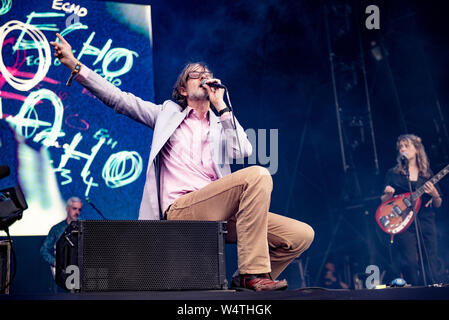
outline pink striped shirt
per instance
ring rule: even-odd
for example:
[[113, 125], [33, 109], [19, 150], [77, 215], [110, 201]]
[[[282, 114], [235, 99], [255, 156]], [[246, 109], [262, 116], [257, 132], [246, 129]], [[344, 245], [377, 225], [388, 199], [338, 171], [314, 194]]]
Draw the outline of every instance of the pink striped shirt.
[[[175, 131], [161, 151], [161, 208], [163, 212], [179, 197], [187, 193], [200, 189], [218, 178], [214, 168], [214, 164], [212, 159], [209, 141], [209, 111], [202, 120], [199, 118], [196, 111], [188, 106], [187, 116]], [[221, 118], [229, 115], [225, 114]]]

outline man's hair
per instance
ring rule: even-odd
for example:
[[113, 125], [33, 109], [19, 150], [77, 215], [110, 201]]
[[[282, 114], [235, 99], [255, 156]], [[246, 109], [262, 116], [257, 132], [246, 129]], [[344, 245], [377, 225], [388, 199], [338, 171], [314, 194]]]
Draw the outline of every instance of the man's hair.
[[[397, 150], [399, 151], [401, 141], [406, 141], [414, 146], [417, 152], [416, 159], [417, 164], [420, 174], [428, 179], [431, 175], [429, 161], [421, 138], [414, 134], [403, 134], [398, 137], [396, 144]], [[394, 171], [398, 173], [405, 171], [401, 160], [401, 156], [398, 151], [397, 164]]]
[[69, 198], [67, 202], [67, 206], [71, 206], [74, 202], [78, 202], [82, 203], [82, 200], [80, 198], [76, 197], [72, 197], [70, 198]]
[[174, 85], [172, 95], [172, 99], [175, 101], [184, 109], [187, 107], [187, 101], [186, 97], [181, 94], [181, 88], [185, 88], [187, 83], [188, 77], [189, 72], [193, 71], [199, 67], [204, 69], [205, 70], [209, 70], [208, 66], [203, 62], [190, 62], [185, 65], [183, 69], [179, 75]]

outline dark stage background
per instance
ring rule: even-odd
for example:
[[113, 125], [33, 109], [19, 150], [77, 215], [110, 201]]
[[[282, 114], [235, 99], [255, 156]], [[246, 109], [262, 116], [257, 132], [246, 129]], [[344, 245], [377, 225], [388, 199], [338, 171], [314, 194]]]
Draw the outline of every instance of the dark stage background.
[[[129, 1], [152, 4], [155, 101], [160, 103], [171, 97], [172, 87], [181, 68], [188, 61], [206, 61], [217, 77], [228, 86], [236, 116], [244, 128], [278, 130], [278, 155], [270, 154], [270, 160], [278, 162], [278, 171], [273, 175], [274, 185], [270, 210], [308, 223], [315, 229], [315, 241], [307, 252], [285, 270], [284, 274], [293, 289], [302, 286], [324, 286], [323, 276], [328, 262], [335, 264], [337, 277], [351, 288], [357, 288], [356, 275], [363, 281], [366, 267], [373, 264], [379, 266], [385, 284], [394, 277], [389, 247], [389, 237], [380, 231], [374, 219], [386, 171], [395, 164], [395, 143], [398, 135], [409, 132], [421, 136], [431, 162], [432, 171], [436, 172], [449, 163], [448, 104], [448, 69], [447, 14], [449, 7], [447, 3], [423, 1], [284, 1], [274, 0], [198, 1]], [[40, 285], [26, 286], [25, 260], [41, 265], [39, 252], [27, 253], [22, 252], [26, 241], [42, 241], [41, 236], [31, 240], [20, 237], [17, 242], [18, 264], [18, 278], [12, 289], [17, 292], [47, 290], [38, 274], [32, 280]], [[449, 215], [447, 201], [443, 201], [443, 206], [437, 212], [440, 264], [440, 273], [447, 276], [449, 264]], [[380, 30], [367, 30], [365, 8], [373, 3], [380, 8]], [[227, 245], [227, 271], [229, 278], [236, 265], [235, 245]], [[449, 178], [439, 182], [445, 199], [449, 193]], [[133, 198], [140, 203], [140, 193]]]

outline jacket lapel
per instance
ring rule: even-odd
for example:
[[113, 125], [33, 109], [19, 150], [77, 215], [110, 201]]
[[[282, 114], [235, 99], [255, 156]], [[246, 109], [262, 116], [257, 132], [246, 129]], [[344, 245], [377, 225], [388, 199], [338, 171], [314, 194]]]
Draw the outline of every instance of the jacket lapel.
[[157, 154], [158, 154], [164, 145], [176, 129], [182, 122], [185, 118], [187, 114], [187, 107], [181, 112], [174, 112], [169, 118], [166, 124], [163, 124], [159, 132], [155, 132], [153, 133], [155, 137], [158, 137], [157, 140], [153, 140], [153, 144], [151, 148], [150, 157], [149, 161], [152, 162]]

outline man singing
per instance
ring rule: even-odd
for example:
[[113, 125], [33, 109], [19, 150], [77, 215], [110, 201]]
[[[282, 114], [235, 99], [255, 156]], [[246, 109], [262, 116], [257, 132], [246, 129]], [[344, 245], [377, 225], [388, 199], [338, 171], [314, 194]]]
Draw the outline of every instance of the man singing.
[[[213, 85], [220, 83], [204, 63], [190, 63], [185, 66], [175, 83], [172, 98], [161, 105], [154, 104], [122, 91], [76, 60], [69, 43], [57, 33], [60, 42], [50, 42], [55, 50], [55, 56], [76, 75], [75, 80], [85, 87], [107, 106], [149, 127], [154, 130], [145, 184], [138, 219], [194, 220], [228, 221], [227, 241], [237, 242], [238, 270], [233, 279], [231, 288], [261, 291], [287, 289], [287, 281], [276, 279], [286, 266], [309, 247], [314, 237], [314, 230], [305, 223], [269, 212], [270, 200], [273, 185], [271, 176], [267, 169], [259, 166], [253, 166], [231, 173], [230, 164], [232, 160], [249, 156], [252, 152], [252, 147], [241, 125], [236, 121], [234, 131], [233, 115], [223, 100], [224, 90]], [[212, 107], [218, 112], [218, 118], [212, 110]]]

